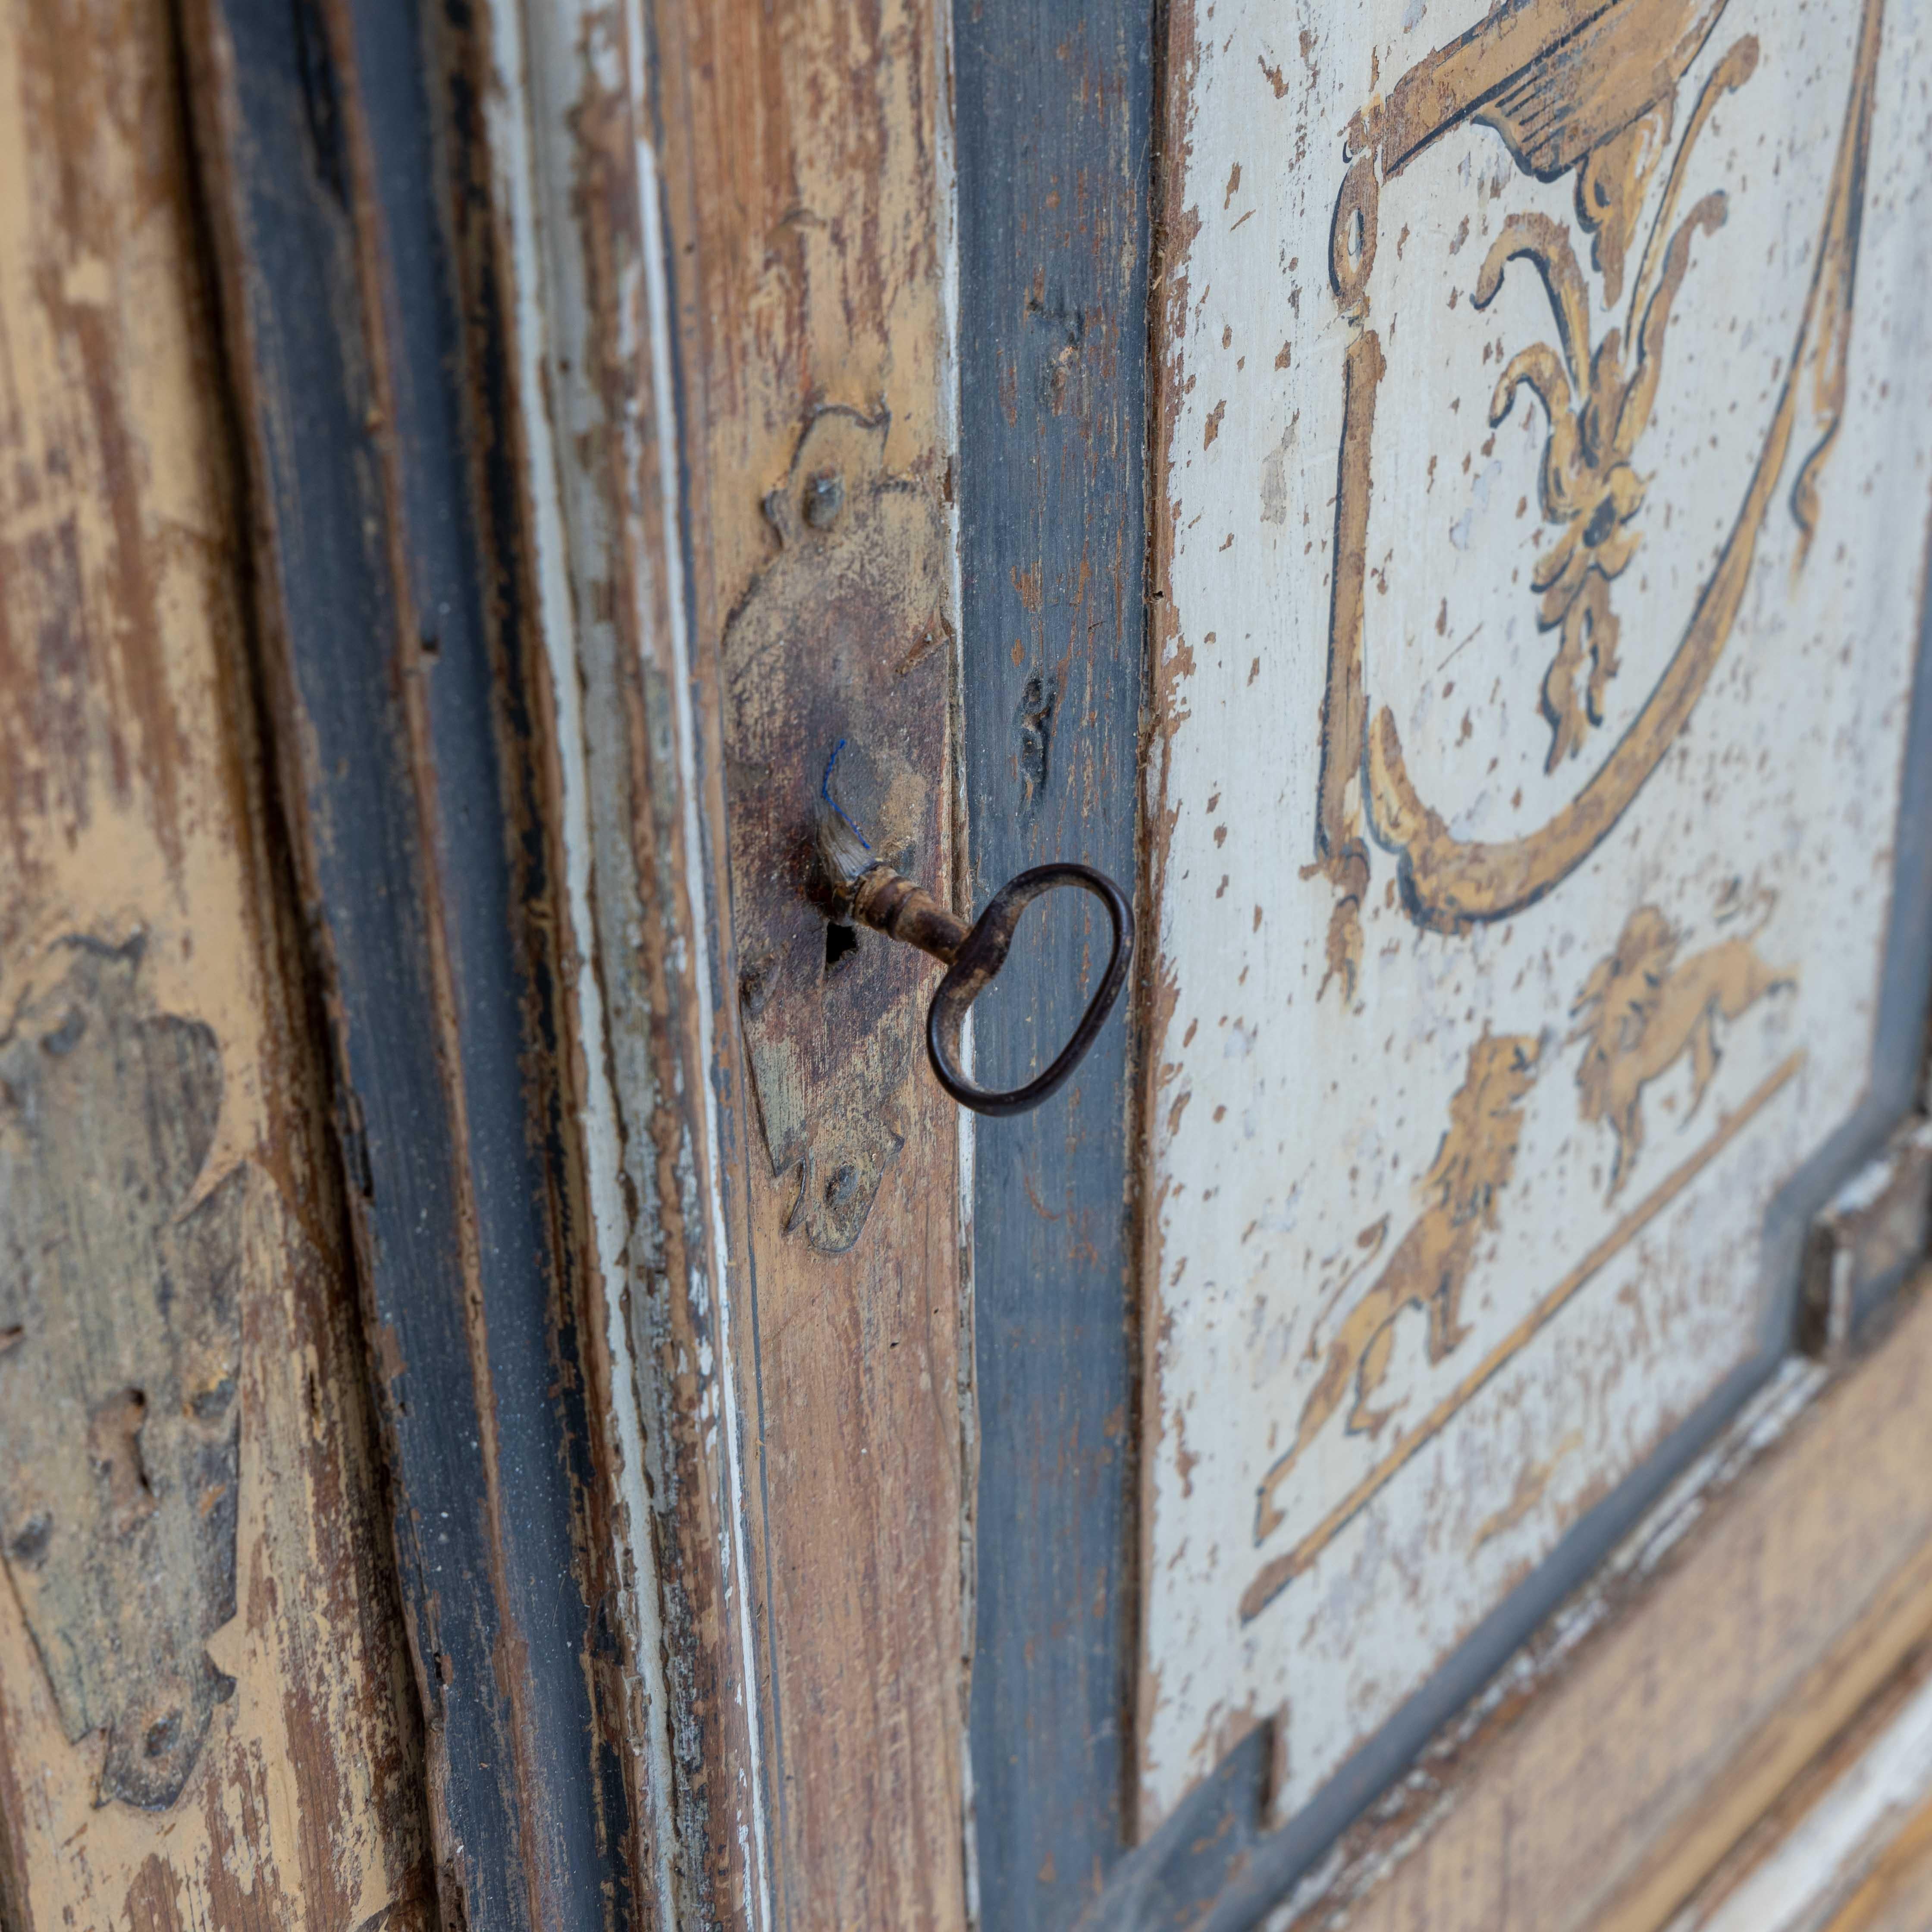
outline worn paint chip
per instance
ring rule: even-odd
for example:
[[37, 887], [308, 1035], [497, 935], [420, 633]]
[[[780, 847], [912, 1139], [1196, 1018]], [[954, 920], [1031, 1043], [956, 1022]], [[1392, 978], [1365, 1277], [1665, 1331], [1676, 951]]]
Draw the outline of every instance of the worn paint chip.
[[0, 1547], [70, 1742], [104, 1730], [108, 1741], [95, 1800], [161, 1810], [175, 1802], [198, 1760], [214, 1709], [235, 1688], [202, 1646], [235, 1612], [242, 1210], [247, 1170], [238, 1168], [195, 1202], [220, 1108], [223, 1080], [219, 1045], [204, 1024], [152, 1011], [142, 983], [140, 937], [118, 947], [76, 938], [57, 946], [0, 1040], [0, 1334], [13, 1338], [0, 1352]]

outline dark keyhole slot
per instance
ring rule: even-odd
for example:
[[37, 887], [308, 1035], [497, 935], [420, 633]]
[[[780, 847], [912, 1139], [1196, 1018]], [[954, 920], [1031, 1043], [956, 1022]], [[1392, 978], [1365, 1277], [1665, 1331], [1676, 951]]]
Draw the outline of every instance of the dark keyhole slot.
[[856, 930], [850, 925], [828, 922], [826, 928], [825, 953], [825, 972], [829, 976], [857, 950], [859, 941]]

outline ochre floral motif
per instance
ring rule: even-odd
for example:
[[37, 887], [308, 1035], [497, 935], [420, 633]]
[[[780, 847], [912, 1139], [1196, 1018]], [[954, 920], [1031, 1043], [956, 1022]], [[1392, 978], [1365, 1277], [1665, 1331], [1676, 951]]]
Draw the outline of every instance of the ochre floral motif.
[[[1756, 40], [1746, 37], [1727, 51], [1706, 82], [1672, 166], [1635, 281], [1624, 324], [1610, 326], [1592, 347], [1589, 290], [1565, 227], [1538, 212], [1520, 212], [1508, 218], [1481, 267], [1473, 295], [1478, 309], [1493, 301], [1510, 260], [1528, 259], [1540, 272], [1556, 322], [1558, 346], [1540, 342], [1521, 351], [1504, 368], [1491, 400], [1490, 422], [1501, 423], [1526, 386], [1542, 403], [1550, 427], [1538, 484], [1543, 515], [1562, 532], [1532, 573], [1540, 628], [1560, 631], [1559, 646], [1543, 683], [1543, 708], [1553, 729], [1546, 769], [1577, 753], [1590, 729], [1604, 722], [1605, 688], [1617, 669], [1618, 622], [1610, 607], [1609, 584], [1628, 568], [1641, 538], [1634, 524], [1646, 488], [1632, 460], [1655, 406], [1664, 340], [1673, 302], [1688, 268], [1693, 235], [1714, 232], [1725, 220], [1726, 198], [1720, 191], [1706, 195], [1672, 228], [1687, 160], [1718, 98], [1749, 78], [1758, 58]], [[1622, 246], [1606, 256], [1598, 236], [1606, 291], [1621, 289]]]
[[1621, 299], [1626, 266], [1626, 252], [1653, 175], [1668, 145], [1674, 118], [1674, 94], [1667, 93], [1632, 123], [1578, 163], [1574, 202], [1580, 226], [1592, 236], [1592, 263], [1603, 277], [1604, 306], [1613, 309]]

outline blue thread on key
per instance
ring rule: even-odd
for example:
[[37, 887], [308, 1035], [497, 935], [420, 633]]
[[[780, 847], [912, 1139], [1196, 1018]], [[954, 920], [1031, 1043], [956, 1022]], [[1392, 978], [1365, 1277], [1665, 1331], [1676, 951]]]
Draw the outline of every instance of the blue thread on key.
[[867, 852], [872, 851], [873, 848], [830, 790], [830, 779], [838, 758], [845, 747], [847, 740], [842, 738], [834, 748], [827, 761], [821, 784], [821, 796], [825, 802], [851, 832]]

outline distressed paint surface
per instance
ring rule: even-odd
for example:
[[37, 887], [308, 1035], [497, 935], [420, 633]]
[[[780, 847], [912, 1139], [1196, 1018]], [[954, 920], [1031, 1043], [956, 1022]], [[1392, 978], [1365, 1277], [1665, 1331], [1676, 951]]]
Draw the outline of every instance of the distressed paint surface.
[[1887, 1688], [1781, 1799], [1694, 1901], [1672, 1918], [1666, 1932], [1829, 1932], [1874, 1916], [1902, 1872], [1918, 1862], [1928, 1847], [1928, 1818], [1932, 1810], [1932, 1649], [1922, 1643]]
[[216, 1706], [232, 1696], [235, 1684], [208, 1657], [203, 1642], [234, 1615], [244, 1171], [200, 1198], [224, 1088], [218, 1044], [206, 1026], [143, 1010], [140, 938], [116, 947], [69, 937], [57, 945], [0, 1041], [0, 1554], [50, 1682], [70, 1742], [99, 1730], [107, 1738], [98, 1798], [164, 1811], [178, 1798], [200, 1754]]
[[[1086, 860], [1126, 885], [1136, 877], [1136, 770], [1145, 681], [1145, 318], [1154, 10], [1139, 0], [962, 0], [956, 6], [960, 250], [962, 697], [969, 839], [976, 905], [1018, 871], [1058, 860]], [[1014, 1932], [1067, 1924], [1129, 1844], [1136, 1610], [1133, 1503], [1136, 1332], [1132, 1288], [1131, 1027], [1112, 1019], [1064, 1094], [1036, 1112], [986, 1124], [974, 1143], [974, 1283], [980, 1448], [971, 1746], [981, 1923]], [[1070, 1035], [1106, 956], [1104, 913], [1082, 900], [1083, 912], [1015, 953], [975, 1024], [979, 1079], [1014, 1086]]]
[[[971, 1393], [970, 1331], [962, 1286], [957, 1114], [917, 1058], [874, 1104], [903, 1146], [887, 1166], [853, 1245], [829, 1254], [794, 1220], [799, 1186], [768, 1156], [746, 1060], [744, 976], [768, 943], [755, 918], [766, 882], [744, 875], [740, 824], [770, 810], [754, 772], [732, 758], [729, 685], [733, 617], [782, 551], [765, 502], [787, 482], [802, 432], [827, 406], [889, 422], [878, 472], [920, 495], [941, 528], [951, 526], [953, 387], [946, 26], [943, 10], [913, 0], [864, 10], [820, 0], [762, 7], [674, 0], [651, 9], [652, 69], [676, 368], [694, 718], [691, 764], [706, 852], [718, 1130], [729, 1246], [723, 1293], [733, 1303], [752, 1558], [748, 1586], [756, 1609], [774, 1918], [783, 1926], [959, 1927], [968, 1912], [964, 1835], [965, 1589], [962, 1540]], [[956, 752], [946, 718], [927, 717], [918, 746], [932, 830], [910, 867], [943, 903], [958, 891]], [[913, 579], [890, 608], [957, 621], [949, 542], [890, 562]], [[938, 969], [928, 963], [896, 997], [925, 1002]], [[847, 734], [859, 746], [867, 730], [862, 685]], [[915, 630], [882, 663], [916, 664]], [[803, 854], [794, 860], [794, 890], [808, 886]]]
[[586, 4], [490, 9], [495, 71], [487, 104], [516, 368], [503, 415], [514, 418], [535, 620], [548, 664], [538, 689], [555, 757], [555, 838], [567, 927], [565, 1080], [582, 1144], [588, 1238], [579, 1257], [592, 1312], [587, 1347], [608, 1436], [616, 1586], [604, 1606], [624, 1638], [631, 1730], [623, 1767], [644, 1834], [656, 1923], [768, 1924], [768, 1870], [754, 1660], [746, 1574], [744, 1454], [734, 1371], [743, 1332], [722, 1282], [716, 1094], [710, 1078], [712, 947], [704, 925], [688, 632], [682, 601], [668, 291], [641, 10]]
[[[0, 1914], [11, 1928], [434, 1924], [420, 1738], [384, 1527], [370, 1410], [286, 875], [274, 857], [246, 650], [240, 513], [218, 400], [223, 378], [195, 240], [173, 23], [164, 8], [140, 4], [0, 9], [0, 994], [15, 1096], [36, 1084], [16, 1063], [79, 956], [100, 961], [142, 936], [132, 1009], [100, 988], [86, 1001], [98, 1037], [133, 1027], [198, 1043], [202, 1106], [176, 1114], [197, 1164], [146, 1204], [155, 1251], [209, 1282], [188, 1255], [200, 1228], [220, 1219], [229, 1295], [175, 1295], [166, 1316], [192, 1346], [170, 1358], [131, 1281], [110, 1281], [125, 1368], [148, 1400], [140, 1428], [154, 1515], [78, 1420], [8, 1472], [8, 1486], [44, 1475], [47, 1454], [133, 1506], [136, 1540], [185, 1501], [230, 1516], [231, 1601], [216, 1586], [194, 1618], [208, 1666], [234, 1688], [210, 1706], [198, 1751], [140, 1750], [142, 1768], [183, 1778], [163, 1810], [98, 1802], [109, 1748], [104, 1729], [77, 1736], [34, 1639], [45, 1609], [29, 1588], [0, 1589]], [[232, 1493], [182, 1498], [168, 1442], [232, 1430]], [[193, 1401], [231, 1346], [236, 1368], [227, 1418], [193, 1415]], [[96, 1231], [141, 1211], [104, 1174], [88, 1213]], [[8, 1184], [4, 1216], [17, 1234], [31, 1190]], [[38, 1318], [30, 1312], [8, 1359], [22, 1367]], [[24, 1146], [17, 1115], [7, 1126], [10, 1162]]]
[[1876, 1159], [1852, 1175], [1815, 1219], [1808, 1238], [1804, 1261], [1802, 1340], [1812, 1352], [1828, 1357], [1845, 1345], [1858, 1321], [1928, 1247], [1932, 1229], [1932, 1124], [1922, 1111], [1903, 1123]]
[[1874, 1069], [1923, 571], [1931, 413], [1922, 379], [1928, 128], [1918, 15], [1903, 5], [1480, 8], [1394, 2], [1296, 20], [1240, 4], [1178, 11], [1171, 56], [1157, 531], [1158, 712], [1148, 776], [1160, 956], [1150, 1077], [1149, 1328], [1140, 1826], [1150, 1831], [1252, 1725], [1270, 1724], [1272, 1820], [1297, 1815], [1577, 1526], [1709, 1400], [1763, 1372], [1791, 1313], [1766, 1215], [1891, 1070]]
[[292, 13], [258, 0], [221, 0], [192, 16], [214, 238], [257, 522], [256, 580], [281, 790], [329, 1021], [338, 1142], [368, 1305], [393, 1480], [389, 1500], [426, 1740], [442, 1909], [468, 1923], [600, 1928], [630, 1912], [638, 1846], [618, 1754], [628, 1711], [615, 1631], [606, 1615], [608, 1524], [576, 1289], [577, 1178], [557, 1073], [556, 915], [519, 531], [510, 508], [502, 290], [491, 243], [473, 22], [385, 4]]
[[[1922, 1270], [1878, 1345], [1804, 1406], [1819, 1372], [1797, 1366], [1772, 1385], [1534, 1642], [1474, 1709], [1432, 1747], [1387, 1805], [1378, 1805], [1264, 1922], [1270, 1932], [1329, 1932], [1344, 1924], [1372, 1932], [1656, 1932], [1895, 1674], [1932, 1631], [1932, 1509], [1914, 1472], [1928, 1453], [1921, 1388], [1932, 1340]], [[1214, 1923], [1244, 1925], [1281, 1888], [1267, 1882], [1265, 1846], [1243, 1902]]]

